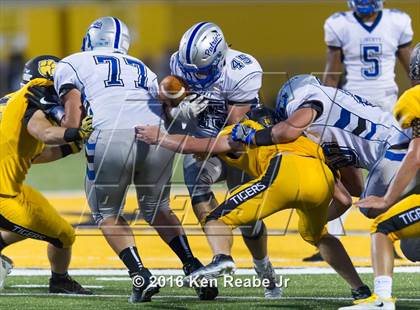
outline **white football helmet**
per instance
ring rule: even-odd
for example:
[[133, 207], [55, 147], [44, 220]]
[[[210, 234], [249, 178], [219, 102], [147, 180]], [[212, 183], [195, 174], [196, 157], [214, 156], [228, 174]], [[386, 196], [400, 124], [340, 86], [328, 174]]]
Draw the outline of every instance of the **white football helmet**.
[[206, 88], [215, 82], [220, 76], [225, 63], [225, 59], [228, 47], [221, 29], [216, 24], [208, 22], [201, 22], [196, 24], [186, 31], [180, 42], [178, 54], [178, 62], [184, 74], [187, 81], [192, 87], [201, 89]]
[[130, 42], [130, 35], [127, 27], [120, 19], [113, 17], [101, 17], [93, 22], [89, 27], [84, 38], [81, 50], [86, 51], [99, 49], [112, 51], [127, 54], [129, 48]]

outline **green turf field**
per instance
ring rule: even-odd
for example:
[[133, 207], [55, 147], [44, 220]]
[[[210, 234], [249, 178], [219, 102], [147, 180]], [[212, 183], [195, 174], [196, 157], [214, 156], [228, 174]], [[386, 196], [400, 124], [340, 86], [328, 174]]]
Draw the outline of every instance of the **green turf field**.
[[[269, 309], [273, 308], [282, 309], [335, 309], [350, 303], [350, 291], [343, 281], [336, 275], [289, 275], [284, 277], [290, 278], [289, 285], [285, 291], [283, 300], [271, 301], [262, 299], [262, 288], [220, 288], [220, 294], [217, 300], [210, 302], [203, 302], [196, 299], [193, 290], [188, 288], [162, 288], [160, 293], [154, 297], [153, 302], [139, 305], [146, 309], [226, 309]], [[90, 297], [62, 296], [53, 296], [46, 294], [47, 287], [33, 287], [47, 284], [49, 278], [36, 276], [27, 277], [19, 276], [12, 276], [7, 279], [6, 287], [0, 294], [0, 309], [87, 309], [91, 310], [98, 309], [133, 309], [133, 305], [128, 304], [127, 300], [130, 293], [130, 282], [128, 278], [118, 277], [105, 277], [101, 276], [89, 277], [83, 276], [75, 277], [79, 282], [88, 285], [94, 286], [95, 295]], [[399, 297], [398, 309], [420, 309], [420, 293], [419, 288], [420, 274], [399, 273], [394, 275], [394, 295]], [[371, 286], [372, 274], [363, 274], [363, 279]], [[243, 279], [251, 276], [237, 276], [236, 278]], [[34, 286], [30, 288], [21, 286]]]

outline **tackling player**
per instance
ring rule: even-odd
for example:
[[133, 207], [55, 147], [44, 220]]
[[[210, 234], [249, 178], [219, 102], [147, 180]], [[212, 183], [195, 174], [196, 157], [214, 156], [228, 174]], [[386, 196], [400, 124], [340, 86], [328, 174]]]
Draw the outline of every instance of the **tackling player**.
[[338, 73], [342, 71], [342, 63], [344, 64], [346, 75], [346, 83], [342, 88], [365, 98], [370, 102], [391, 113], [398, 96], [398, 89], [395, 79], [395, 67], [396, 57], [398, 57], [405, 70], [408, 72], [410, 57], [410, 47], [413, 35], [410, 16], [405, 13], [395, 9], [383, 9], [383, 0], [349, 0], [348, 4], [352, 11], [335, 13], [327, 19], [324, 26], [325, 40], [328, 47], [326, 66], [323, 81], [326, 86], [338, 87], [340, 77]]
[[[371, 295], [369, 288], [363, 283], [356, 272], [352, 263], [340, 241], [327, 233], [325, 226], [328, 216], [328, 208], [333, 196], [347, 204], [352, 200], [347, 192], [340, 191], [340, 186], [335, 190], [333, 173], [325, 162], [324, 154], [317, 144], [302, 136], [290, 143], [267, 146], [244, 145], [233, 141], [241, 133], [236, 131], [238, 126], [231, 125], [222, 130], [216, 138], [198, 138], [181, 135], [168, 135], [160, 131], [158, 127], [144, 126], [137, 130], [137, 137], [145, 142], [159, 145], [181, 153], [207, 153], [216, 154], [228, 164], [245, 171], [255, 179], [242, 185], [229, 194], [226, 200], [214, 209], [207, 215], [204, 229], [214, 254], [213, 261], [204, 268], [191, 274], [192, 279], [204, 277], [215, 277], [235, 271], [235, 265], [231, 256], [231, 249], [233, 241], [232, 229], [241, 225], [254, 222], [282, 210], [295, 208], [299, 216], [299, 232], [303, 239], [313, 245], [317, 246], [325, 259], [350, 285], [355, 299], [364, 298]], [[257, 108], [247, 113], [249, 119], [240, 123], [256, 130], [273, 127], [275, 121], [274, 113], [266, 108]]]
[[[53, 126], [52, 122], [60, 123], [62, 114], [57, 106], [58, 98], [53, 95], [52, 77], [58, 58], [53, 56], [43, 55], [30, 60], [25, 65], [21, 89], [7, 96], [7, 101], [2, 113], [0, 129], [0, 228], [5, 231], [0, 232], [0, 252], [8, 246], [16, 242], [29, 238], [48, 242], [48, 258], [50, 262], [52, 275], [49, 282], [49, 293], [78, 294], [92, 294], [90, 290], [85, 289], [67, 274], [71, 258], [71, 248], [75, 238], [74, 228], [60, 215], [42, 194], [24, 183], [25, 177], [32, 164], [43, 163], [54, 161], [80, 151], [78, 144], [90, 135], [89, 121], [84, 121], [81, 128], [65, 128]], [[3, 285], [4, 279], [11, 267], [11, 262], [2, 257], [0, 263], [0, 284]], [[39, 92], [51, 100], [48, 109], [39, 102]], [[51, 144], [59, 146], [46, 146], [46, 144]]]
[[359, 207], [368, 208], [375, 208], [383, 213], [376, 218], [371, 229], [371, 241], [372, 263], [375, 275], [374, 284], [375, 295], [352, 306], [339, 309], [385, 309], [390, 310], [395, 309], [396, 298], [392, 298], [392, 277], [394, 264], [393, 243], [398, 240], [408, 238], [413, 242], [412, 247], [416, 245], [417, 251], [408, 252], [408, 257], [413, 261], [420, 261], [420, 197], [419, 193], [408, 196], [399, 202], [399, 199], [407, 185], [417, 176], [420, 166], [420, 44], [416, 45], [411, 57], [410, 68], [410, 77], [414, 86], [403, 94], [394, 108], [394, 115], [403, 128], [412, 128], [412, 139], [407, 153], [392, 183], [383, 197], [370, 196], [356, 203]]
[[[226, 124], [233, 124], [241, 119], [251, 106], [257, 104], [259, 100], [258, 94], [262, 83], [262, 69], [257, 60], [248, 54], [229, 48], [222, 31], [216, 24], [208, 22], [199, 22], [186, 31], [181, 40], [178, 51], [172, 55], [170, 62], [171, 73], [180, 76], [186, 80], [195, 94], [185, 98], [177, 108], [165, 107], [168, 114], [178, 122], [186, 124], [185, 130], [196, 137], [215, 137]], [[219, 181], [226, 180], [229, 190], [233, 189], [249, 179], [243, 172], [232, 167], [228, 167], [217, 157], [212, 157], [204, 161], [200, 160], [190, 154], [184, 157], [184, 177], [191, 199], [194, 211], [200, 223], [204, 223], [205, 216], [218, 204], [211, 190], [211, 185]], [[276, 285], [276, 275], [267, 254], [267, 236], [264, 222], [258, 222], [239, 227], [245, 243], [252, 254], [256, 272], [261, 278], [268, 279], [270, 284], [265, 289], [265, 298], [278, 298], [282, 293]]]
[[[150, 301], [152, 296], [158, 292], [159, 288], [150, 282], [151, 273], [143, 264], [139, 255], [132, 230], [123, 215], [126, 193], [131, 184], [135, 185], [140, 212], [144, 219], [155, 228], [161, 237], [181, 260], [186, 275], [203, 266], [196, 257], [194, 257], [181, 224], [169, 206], [170, 194], [170, 180], [172, 173], [173, 152], [135, 141], [134, 127], [139, 124], [162, 125], [164, 121], [161, 105], [156, 98], [158, 90], [157, 76], [141, 61], [127, 54], [130, 44], [130, 36], [127, 26], [116, 17], [102, 17], [93, 22], [89, 27], [83, 41], [82, 52], [71, 55], [59, 62], [54, 76], [55, 88], [65, 106], [64, 126], [72, 126], [79, 123], [83, 109], [93, 117], [93, 132], [86, 146], [87, 163], [86, 184], [86, 194], [92, 214], [108, 243], [128, 269], [131, 278], [143, 277], [140, 286], [133, 279], [133, 289], [129, 302]], [[207, 287], [196, 290], [201, 299], [214, 299], [217, 295], [217, 288]]]

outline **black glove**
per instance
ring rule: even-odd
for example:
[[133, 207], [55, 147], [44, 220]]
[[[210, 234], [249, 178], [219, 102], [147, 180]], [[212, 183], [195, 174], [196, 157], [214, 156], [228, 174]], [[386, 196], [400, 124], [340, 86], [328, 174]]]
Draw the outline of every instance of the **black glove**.
[[42, 86], [38, 86], [34, 86], [28, 87], [28, 92], [25, 96], [27, 99], [29, 104], [33, 105], [37, 107], [47, 114], [49, 110], [56, 106], [60, 104], [60, 101], [58, 96], [54, 89], [54, 87], [50, 86], [46, 87]]

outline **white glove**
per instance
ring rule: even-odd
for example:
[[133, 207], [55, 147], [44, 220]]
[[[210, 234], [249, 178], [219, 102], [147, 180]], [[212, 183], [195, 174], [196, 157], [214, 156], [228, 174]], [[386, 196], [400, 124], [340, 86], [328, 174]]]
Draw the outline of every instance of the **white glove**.
[[209, 100], [202, 95], [193, 94], [184, 98], [177, 107], [171, 109], [170, 114], [172, 118], [186, 123], [195, 118], [202, 112], [207, 108]]

